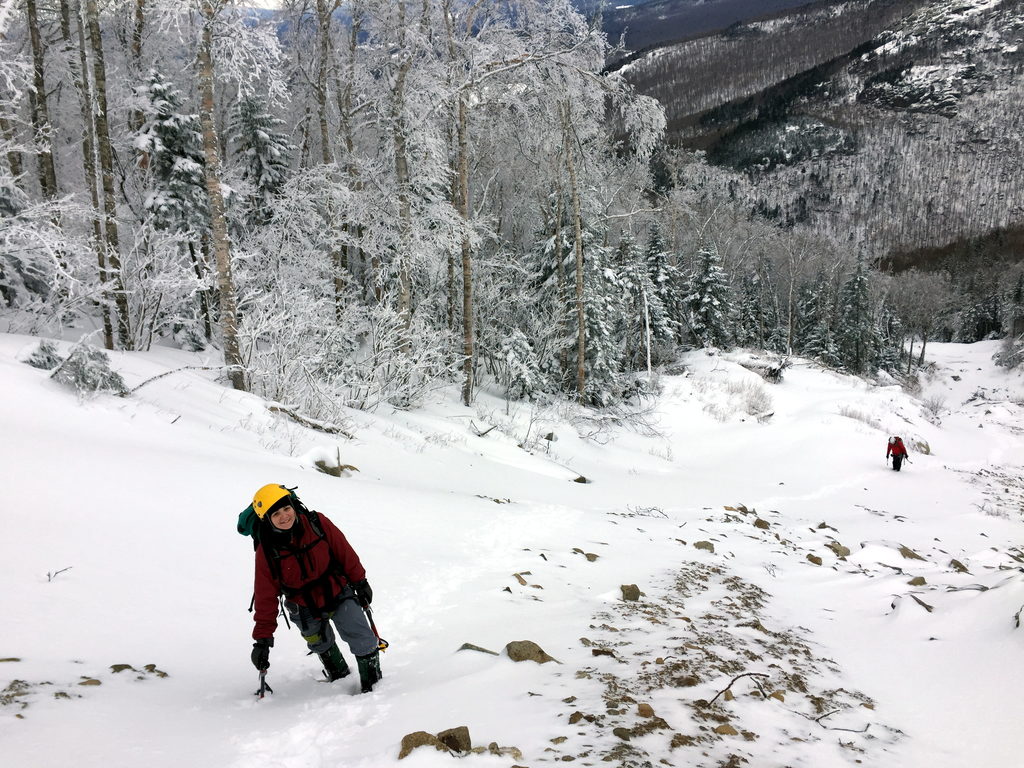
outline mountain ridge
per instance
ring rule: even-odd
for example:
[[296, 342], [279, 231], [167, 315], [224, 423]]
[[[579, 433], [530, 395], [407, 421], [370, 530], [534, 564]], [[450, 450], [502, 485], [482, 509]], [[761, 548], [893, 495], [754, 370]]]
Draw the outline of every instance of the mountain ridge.
[[[888, 0], [852, 0], [826, 9], [801, 10], [771, 23], [752, 22], [729, 32], [654, 51], [624, 67], [623, 72], [638, 88], [666, 104], [670, 143], [697, 164], [702, 183], [739, 199], [753, 212], [787, 226], [806, 224], [843, 241], [855, 242], [875, 259], [953, 243], [999, 229], [1018, 227], [1024, 219], [1024, 191], [1016, 181], [1024, 172], [1021, 156], [1024, 114], [1021, 104], [1024, 28], [1020, 0], [977, 0], [895, 3]], [[759, 55], [764, 66], [752, 66]]]

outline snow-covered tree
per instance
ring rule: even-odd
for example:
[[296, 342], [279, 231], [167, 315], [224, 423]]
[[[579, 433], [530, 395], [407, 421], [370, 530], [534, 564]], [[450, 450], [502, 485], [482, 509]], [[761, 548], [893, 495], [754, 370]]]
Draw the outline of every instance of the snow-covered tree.
[[798, 327], [794, 342], [795, 350], [802, 355], [815, 359], [827, 366], [839, 368], [842, 363], [836, 333], [836, 300], [834, 290], [824, 273], [819, 272], [816, 280], [811, 283], [806, 283], [799, 288], [798, 311]]
[[209, 203], [205, 184], [202, 133], [198, 115], [182, 111], [182, 95], [159, 71], [151, 70], [144, 85], [137, 88], [137, 95], [142, 107], [143, 124], [133, 143], [140, 154], [140, 163], [146, 170], [149, 181], [144, 207], [152, 215], [155, 227], [195, 237], [209, 229]]
[[732, 340], [730, 318], [733, 313], [730, 292], [729, 279], [722, 267], [717, 248], [713, 243], [701, 247], [695, 257], [694, 266], [689, 279], [685, 302], [688, 309], [690, 329], [696, 343], [703, 347], [728, 347]]
[[736, 343], [740, 346], [758, 349], [772, 349], [773, 340], [778, 337], [778, 320], [768, 292], [758, 271], [742, 276], [735, 305], [734, 336]]
[[840, 358], [845, 368], [856, 373], [864, 373], [874, 369], [876, 362], [875, 357], [879, 343], [870, 300], [869, 271], [865, 260], [862, 254], [858, 254], [853, 270], [843, 285], [839, 297], [839, 330], [837, 337]]
[[612, 268], [623, 291], [621, 325], [619, 330], [622, 340], [625, 366], [633, 370], [644, 370], [663, 361], [665, 351], [670, 349], [675, 335], [673, 325], [662, 299], [669, 277], [667, 261], [655, 254], [651, 260], [640, 248], [632, 236], [625, 233], [621, 239], [612, 259]]
[[651, 283], [653, 292], [667, 316], [666, 322], [671, 335], [661, 338], [665, 343], [672, 343], [678, 340], [682, 332], [681, 324], [679, 319], [683, 313], [680, 297], [680, 285], [681, 277], [679, 269], [672, 261], [671, 255], [664, 242], [660, 226], [656, 222], [650, 229], [644, 255], [647, 275]]
[[295, 147], [281, 130], [286, 122], [269, 113], [263, 100], [255, 95], [249, 95], [240, 99], [234, 112], [229, 134], [229, 138], [242, 180], [248, 187], [244, 202], [247, 220], [253, 225], [264, 225], [268, 223], [272, 213], [274, 200], [279, 194], [288, 176], [292, 154]]

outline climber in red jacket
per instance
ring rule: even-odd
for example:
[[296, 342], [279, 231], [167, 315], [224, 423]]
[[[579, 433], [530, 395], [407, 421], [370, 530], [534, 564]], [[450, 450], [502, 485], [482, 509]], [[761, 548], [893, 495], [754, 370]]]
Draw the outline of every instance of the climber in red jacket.
[[892, 457], [892, 469], [895, 471], [900, 471], [903, 460], [908, 458], [908, 452], [902, 440], [899, 436], [891, 436], [888, 441], [886, 457], [887, 463], [891, 454]]

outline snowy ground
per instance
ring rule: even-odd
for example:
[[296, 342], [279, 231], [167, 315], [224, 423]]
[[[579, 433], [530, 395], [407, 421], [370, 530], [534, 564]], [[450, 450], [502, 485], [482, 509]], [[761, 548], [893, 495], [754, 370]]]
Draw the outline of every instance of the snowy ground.
[[[564, 761], [583, 765], [772, 766], [891, 766], [927, 768], [1018, 765], [1024, 631], [1014, 625], [1024, 600], [1024, 379], [992, 367], [993, 343], [928, 346], [937, 367], [916, 399], [895, 386], [875, 386], [800, 363], [773, 386], [736, 364], [737, 356], [691, 353], [685, 375], [664, 377], [665, 396], [640, 427], [583, 417], [573, 408], [539, 410], [482, 396], [474, 410], [457, 405], [455, 392], [414, 413], [351, 413], [352, 441], [311, 431], [268, 412], [261, 399], [220, 387], [201, 372], [185, 371], [154, 381], [129, 398], [79, 399], [19, 359], [36, 344], [26, 336], [0, 335], [0, 462], [5, 489], [0, 580], [0, 755], [10, 768], [338, 766], [368, 768], [396, 765], [403, 735], [467, 726], [475, 746], [498, 748], [464, 758], [477, 766], [531, 766]], [[259, 702], [249, 652], [252, 546], [234, 532], [235, 517], [257, 487], [270, 481], [296, 485], [302, 499], [341, 525], [367, 565], [380, 632], [392, 643], [382, 662], [385, 678], [372, 694], [357, 696], [353, 677], [327, 686], [294, 629], [279, 628], [268, 677], [276, 693]], [[128, 384], [201, 359], [180, 351], [112, 356]], [[467, 642], [498, 652], [514, 640], [533, 640], [558, 661], [542, 665], [458, 648]], [[903, 435], [914, 462], [896, 474], [883, 461], [887, 433]], [[339, 480], [312, 470], [311, 458], [329, 452], [360, 469]], [[400, 763], [411, 768], [452, 764], [453, 756], [424, 746]], [[645, 593], [637, 603], [621, 599], [627, 583]]]

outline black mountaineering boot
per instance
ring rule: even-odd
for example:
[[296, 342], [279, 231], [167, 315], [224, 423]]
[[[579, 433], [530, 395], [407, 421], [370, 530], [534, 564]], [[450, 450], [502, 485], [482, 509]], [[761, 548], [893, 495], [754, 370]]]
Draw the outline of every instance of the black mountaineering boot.
[[364, 693], [372, 691], [373, 685], [377, 682], [382, 679], [379, 660], [379, 651], [374, 651], [372, 654], [356, 657], [359, 671], [362, 691]]
[[318, 655], [324, 666], [324, 674], [329, 682], [343, 678], [350, 674], [350, 670], [342, 655], [336, 643], [329, 650]]

